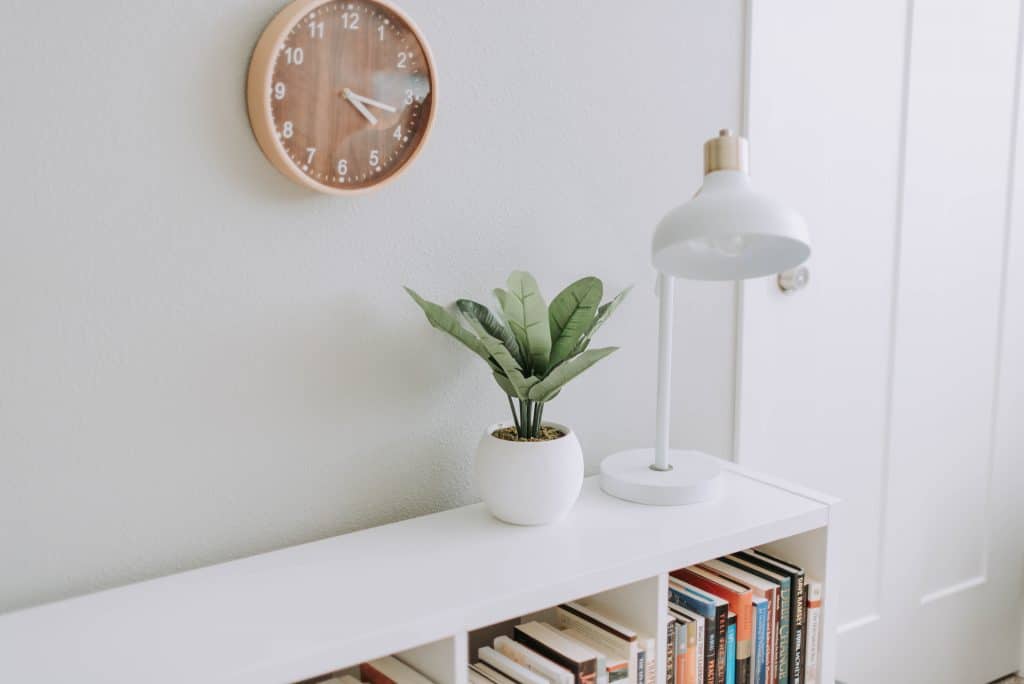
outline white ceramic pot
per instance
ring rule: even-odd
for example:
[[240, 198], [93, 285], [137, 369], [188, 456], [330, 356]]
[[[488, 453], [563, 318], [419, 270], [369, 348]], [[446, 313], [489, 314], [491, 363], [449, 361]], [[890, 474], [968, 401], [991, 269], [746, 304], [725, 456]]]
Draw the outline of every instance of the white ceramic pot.
[[493, 436], [493, 432], [509, 425], [497, 424], [490, 426], [481, 439], [476, 452], [475, 469], [477, 491], [492, 514], [500, 520], [517, 525], [542, 525], [552, 523], [565, 516], [578, 498], [582, 486], [584, 467], [582, 449], [574, 432], [566, 426], [547, 422], [543, 424], [565, 432], [564, 436], [555, 440], [539, 442], [520, 442], [504, 440]]

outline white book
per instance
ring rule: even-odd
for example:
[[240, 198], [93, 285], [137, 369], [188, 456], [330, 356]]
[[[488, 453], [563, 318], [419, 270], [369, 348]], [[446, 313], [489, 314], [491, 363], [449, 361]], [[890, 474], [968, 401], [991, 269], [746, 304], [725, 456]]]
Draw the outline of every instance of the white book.
[[573, 674], [565, 668], [540, 655], [528, 648], [506, 636], [498, 636], [494, 642], [494, 648], [501, 654], [511, 659], [520, 665], [548, 680], [553, 684], [573, 684], [574, 678]]
[[806, 637], [806, 654], [804, 675], [805, 684], [818, 684], [819, 678], [819, 666], [821, 635], [821, 619], [823, 588], [821, 582], [807, 578], [806, 583], [807, 604], [805, 633]]
[[602, 654], [606, 676], [605, 680], [610, 684], [628, 680], [629, 670], [629, 661], [625, 658], [609, 654], [605, 649], [605, 645], [590, 632], [576, 627], [572, 627], [562, 630], [564, 634]]
[[488, 678], [481, 674], [476, 670], [470, 668], [468, 671], [468, 680], [470, 684], [492, 684], [492, 680], [488, 679]]
[[483, 662], [479, 662], [470, 665], [469, 670], [477, 675], [494, 684], [517, 684], [515, 681], [487, 664]]
[[645, 652], [645, 661], [644, 684], [655, 684], [657, 668], [656, 642], [654, 638], [641, 634], [639, 640]]
[[589, 636], [591, 647], [604, 652], [611, 659], [626, 659], [628, 667], [627, 679], [631, 684], [643, 684], [643, 680], [638, 678], [638, 662], [639, 650], [637, 633], [631, 629], [614, 621], [605, 614], [576, 602], [559, 605], [556, 609], [556, 624], [562, 630], [572, 629]]
[[479, 659], [510, 678], [522, 684], [549, 684], [548, 679], [536, 674], [490, 647], [483, 647], [478, 650]]
[[433, 682], [409, 666], [399, 660], [393, 656], [388, 656], [364, 663], [364, 666], [369, 666], [398, 684], [433, 684]]

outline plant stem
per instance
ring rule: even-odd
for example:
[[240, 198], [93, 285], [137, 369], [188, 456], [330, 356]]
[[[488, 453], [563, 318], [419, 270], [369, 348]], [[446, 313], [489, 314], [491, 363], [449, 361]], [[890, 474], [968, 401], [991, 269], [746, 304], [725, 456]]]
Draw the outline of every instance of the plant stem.
[[534, 438], [533, 413], [533, 402], [527, 399], [526, 404], [526, 419], [525, 430], [527, 438]]
[[544, 406], [544, 402], [538, 402], [536, 410], [536, 425], [535, 429], [539, 438], [542, 425], [542, 418]]
[[515, 407], [512, 401], [511, 396], [506, 395], [509, 403], [510, 408], [514, 421], [514, 425], [516, 429], [517, 435], [521, 434], [521, 425], [520, 420], [516, 413]]
[[517, 428], [517, 436], [521, 438], [525, 438], [529, 436], [525, 433], [528, 429], [528, 415], [527, 402], [521, 399], [519, 401], [519, 408], [520, 424]]

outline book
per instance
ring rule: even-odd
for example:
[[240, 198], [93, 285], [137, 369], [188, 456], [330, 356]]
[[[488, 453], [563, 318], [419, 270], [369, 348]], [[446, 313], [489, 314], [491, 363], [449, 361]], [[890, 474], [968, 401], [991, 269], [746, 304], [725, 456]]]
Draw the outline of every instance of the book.
[[791, 588], [791, 581], [788, 575], [773, 571], [769, 568], [747, 559], [749, 555], [745, 555], [745, 551], [722, 558], [724, 562], [733, 565], [761, 578], [775, 583], [778, 587], [778, 609], [776, 614], [775, 635], [775, 651], [774, 655], [775, 667], [769, 684], [789, 684], [789, 671]]
[[675, 682], [675, 657], [676, 623], [674, 619], [670, 619], [667, 623], [666, 630], [667, 639], [666, 640], [666, 684], [670, 684]]
[[624, 684], [629, 683], [629, 663], [627, 659], [618, 656], [610, 655], [601, 641], [594, 638], [591, 633], [575, 628], [570, 628], [562, 630], [564, 634], [601, 654], [604, 658], [606, 676], [604, 681], [613, 684], [617, 682]]
[[757, 549], [749, 551], [756, 557], [764, 560], [771, 564], [784, 574], [788, 574], [791, 580], [791, 606], [790, 649], [789, 653], [790, 663], [790, 681], [794, 684], [804, 684], [803, 670], [804, 660], [804, 629], [806, 610], [805, 573], [803, 569]]
[[534, 621], [515, 626], [513, 632], [513, 639], [572, 672], [576, 684], [597, 684], [598, 653], [567, 637], [550, 625]]
[[726, 684], [736, 684], [736, 661], [737, 631], [736, 627], [737, 621], [737, 617], [735, 613], [731, 611], [728, 614], [728, 620], [726, 642]]
[[806, 654], [804, 671], [805, 679], [805, 684], [818, 684], [819, 678], [819, 668], [821, 629], [821, 619], [823, 588], [821, 582], [807, 578], [806, 583], [807, 602], [806, 619]]
[[470, 671], [474, 672], [494, 684], [517, 684], [517, 682], [500, 671], [494, 668], [485, 662], [481, 661], [470, 665]]
[[734, 680], [745, 683], [749, 682], [750, 662], [753, 648], [752, 631], [752, 589], [748, 586], [723, 576], [704, 566], [698, 565], [675, 571], [671, 574], [689, 583], [704, 591], [717, 596], [729, 602], [729, 610], [736, 614], [736, 643]]
[[[765, 676], [763, 680], [758, 681], [751, 679], [757, 684], [776, 684], [778, 675], [777, 670], [778, 649], [777, 645], [778, 631], [779, 584], [740, 567], [726, 558], [706, 562], [703, 565], [718, 574], [750, 587], [755, 598], [762, 597], [768, 601], [765, 652], [766, 658], [764, 662]], [[757, 646], [755, 638], [755, 652]]]
[[360, 678], [370, 684], [432, 684], [431, 680], [421, 674], [392, 655], [359, 664]]
[[689, 619], [690, 629], [687, 630], [687, 640], [692, 633], [692, 645], [688, 645], [688, 655], [686, 661], [686, 675], [685, 684], [703, 684], [703, 671], [705, 671], [705, 632], [707, 621], [700, 615], [679, 605], [670, 604], [669, 609], [679, 617]]
[[573, 684], [573, 675], [566, 669], [545, 658], [526, 647], [505, 636], [499, 636], [494, 640], [493, 647], [497, 652], [505, 656], [534, 673], [544, 678], [553, 684]]
[[727, 624], [728, 601], [707, 593], [684, 581], [670, 575], [669, 582], [669, 595], [670, 601], [699, 614], [706, 619], [704, 671], [702, 675], [702, 684], [725, 684], [725, 641]]
[[754, 649], [751, 673], [750, 684], [766, 684], [767, 679], [768, 613], [769, 602], [765, 597], [755, 596], [752, 600], [755, 615], [754, 626]]
[[478, 656], [481, 661], [506, 677], [520, 684], [549, 684], [547, 679], [531, 671], [490, 647], [481, 647], [478, 651]]
[[[589, 645], [596, 650], [603, 651], [611, 662], [621, 659], [627, 661], [627, 670], [625, 678], [630, 684], [644, 684], [638, 659], [639, 651], [638, 634], [626, 626], [619, 623], [600, 611], [578, 603], [573, 602], [560, 605], [555, 609], [555, 625], [562, 630], [574, 629], [577, 634], [587, 634]], [[619, 681], [617, 674], [613, 675], [612, 670], [613, 665], [609, 664], [609, 681]]]
[[674, 616], [670, 611], [669, 620], [675, 622], [674, 639], [675, 660], [674, 658], [674, 676], [673, 681], [677, 684], [684, 684], [686, 660], [688, 652], [688, 628], [692, 621], [686, 618]]
[[644, 684], [655, 684], [657, 677], [657, 664], [656, 653], [657, 647], [655, 638], [642, 634], [637, 636], [644, 653]]

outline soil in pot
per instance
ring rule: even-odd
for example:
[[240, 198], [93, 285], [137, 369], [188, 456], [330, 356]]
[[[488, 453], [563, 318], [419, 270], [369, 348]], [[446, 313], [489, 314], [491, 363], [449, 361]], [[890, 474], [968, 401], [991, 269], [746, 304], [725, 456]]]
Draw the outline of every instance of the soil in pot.
[[492, 436], [507, 441], [536, 442], [541, 442], [554, 440], [566, 436], [564, 431], [546, 425], [541, 427], [540, 432], [540, 436], [535, 438], [520, 438], [515, 427], [504, 427], [492, 432]]

